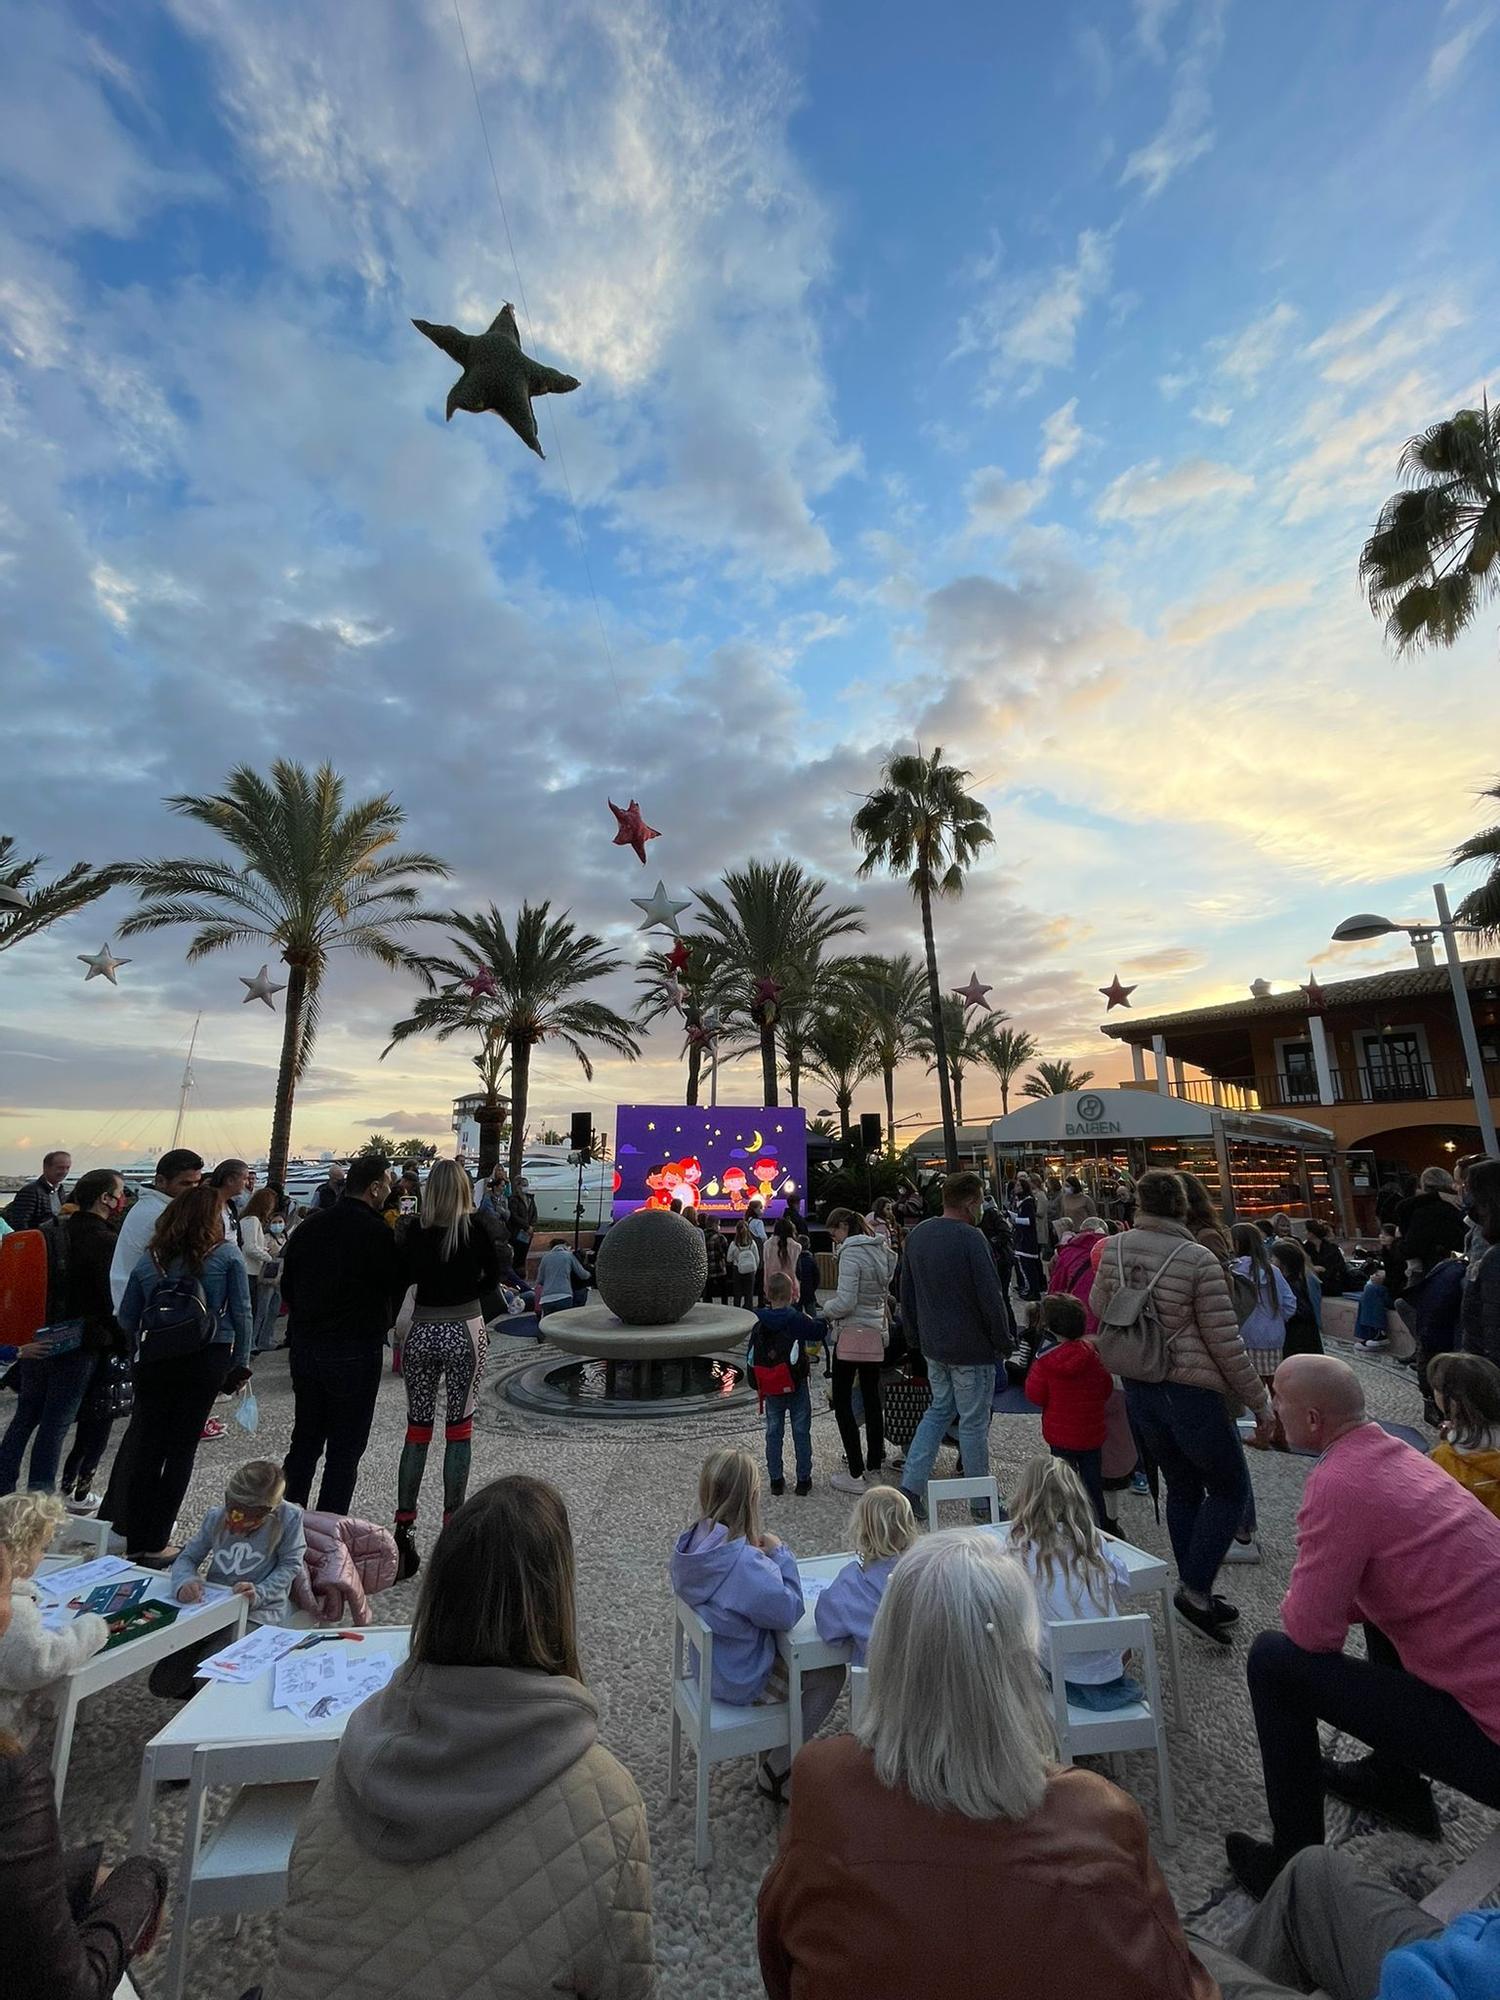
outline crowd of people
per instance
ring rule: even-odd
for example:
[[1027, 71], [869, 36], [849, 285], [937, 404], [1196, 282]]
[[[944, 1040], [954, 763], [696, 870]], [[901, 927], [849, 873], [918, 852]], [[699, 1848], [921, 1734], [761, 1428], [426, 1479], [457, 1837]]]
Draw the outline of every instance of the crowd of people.
[[[1471, 2000], [1500, 1991], [1500, 1914], [1468, 1913], [1445, 1928], [1323, 1844], [1326, 1797], [1429, 1840], [1442, 1837], [1433, 1780], [1500, 1810], [1500, 1161], [1415, 1189], [1366, 1288], [1397, 1310], [1436, 1277], [1455, 1288], [1451, 1321], [1418, 1333], [1425, 1397], [1442, 1433], [1430, 1456], [1368, 1417], [1358, 1370], [1322, 1350], [1322, 1297], [1360, 1282], [1327, 1228], [1225, 1226], [1201, 1181], [1159, 1170], [1112, 1190], [1016, 1181], [994, 1201], [977, 1174], [950, 1174], [930, 1216], [916, 1194], [827, 1216], [836, 1282], [821, 1285], [804, 1218], [747, 1216], [708, 1261], [712, 1293], [756, 1308], [748, 1360], [764, 1409], [764, 1461], [735, 1446], [710, 1451], [665, 1573], [715, 1633], [713, 1699], [747, 1707], [785, 1696], [777, 1640], [808, 1608], [796, 1560], [763, 1505], [785, 1491], [785, 1431], [791, 1429], [796, 1495], [812, 1490], [811, 1381], [821, 1363], [844, 1457], [853, 1558], [816, 1600], [815, 1623], [869, 1678], [860, 1719], [847, 1734], [818, 1737], [845, 1690], [843, 1666], [802, 1676], [803, 1751], [761, 1756], [756, 1787], [789, 1809], [757, 1909], [760, 1965], [769, 1995], [1109, 1994], [1252, 2000], [1311, 1990], [1362, 2000], [1426, 1991]], [[402, 1185], [384, 1159], [357, 1157], [296, 1222], [245, 1165], [172, 1152], [127, 1214], [120, 1174], [85, 1173], [64, 1199], [68, 1156], [50, 1155], [17, 1212], [47, 1236], [54, 1319], [79, 1321], [78, 1345], [15, 1363], [16, 1412], [0, 1443], [0, 1856], [21, 1996], [106, 1994], [155, 1933], [165, 1882], [155, 1862], [63, 1853], [42, 1751], [48, 1687], [109, 1636], [89, 1615], [49, 1632], [32, 1581], [55, 1527], [103, 1461], [115, 1413], [90, 1401], [116, 1382], [133, 1398], [102, 1505], [134, 1557], [164, 1569], [180, 1603], [223, 1580], [275, 1623], [304, 1567], [303, 1515], [321, 1459], [320, 1512], [347, 1514], [397, 1318], [408, 1422], [393, 1501], [401, 1575], [424, 1571], [408, 1665], [353, 1716], [298, 1837], [268, 1996], [312, 2000], [348, 1976], [355, 1937], [361, 1992], [649, 1994], [656, 1978], [646, 1817], [636, 1783], [603, 1746], [578, 1647], [573, 1542], [563, 1498], [544, 1481], [507, 1476], [468, 1495], [472, 1422], [497, 1289], [523, 1280], [536, 1226], [502, 1178], [479, 1191], [452, 1161]], [[1210, 1646], [1233, 1645], [1240, 1611], [1218, 1588], [1226, 1564], [1259, 1553], [1247, 1444], [1310, 1457], [1281, 1624], [1246, 1649], [1246, 1684], [1264, 1775], [1268, 1833], [1226, 1832], [1227, 1866], [1259, 1908], [1232, 1952], [1187, 1932], [1152, 1856], [1141, 1809], [1103, 1776], [1057, 1763], [1043, 1633], [1050, 1622], [1109, 1619], [1129, 1596], [1110, 1500], [1132, 1478], [1164, 1486], [1179, 1619]], [[295, 1425], [285, 1464], [252, 1459], [230, 1473], [223, 1500], [180, 1545], [173, 1527], [214, 1402], [248, 1381], [268, 1286], [286, 1311]], [[964, 1474], [988, 1478], [994, 1393], [1016, 1383], [1040, 1411], [1044, 1446], [1007, 1495], [1008, 1530], [920, 1531], [936, 1456], [955, 1433]], [[1140, 1700], [1133, 1661], [1101, 1631], [1098, 1649], [1069, 1656], [1068, 1702], [1103, 1711]], [[440, 1395], [443, 1407], [442, 1526], [423, 1566], [415, 1529]], [[542, 1254], [541, 1305], [572, 1303], [589, 1272], [561, 1242]], [[923, 1412], [893, 1456], [884, 1416], [898, 1381], [923, 1383]], [[1366, 1746], [1354, 1763], [1321, 1755], [1320, 1722]]]

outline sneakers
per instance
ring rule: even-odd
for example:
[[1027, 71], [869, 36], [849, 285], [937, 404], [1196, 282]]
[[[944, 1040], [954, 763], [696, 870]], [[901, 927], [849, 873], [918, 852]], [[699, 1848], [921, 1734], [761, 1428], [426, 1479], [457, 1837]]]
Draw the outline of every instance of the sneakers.
[[863, 1476], [857, 1476], [841, 1470], [832, 1475], [829, 1483], [833, 1489], [850, 1494], [863, 1495], [867, 1489]]
[[784, 1478], [769, 1480], [769, 1490], [772, 1495], [778, 1497], [784, 1495], [786, 1488]]
[[1233, 1830], [1225, 1836], [1226, 1855], [1231, 1872], [1238, 1886], [1256, 1902], [1262, 1901], [1280, 1872], [1281, 1865], [1271, 1844]]
[[807, 1497], [813, 1488], [811, 1479], [797, 1481], [794, 1491], [796, 1497]]
[[1178, 1617], [1193, 1629], [1222, 1647], [1227, 1647], [1233, 1642], [1229, 1624], [1212, 1604], [1206, 1609], [1196, 1606], [1180, 1589], [1174, 1594], [1173, 1605]]
[[1389, 1347], [1389, 1342], [1387, 1338], [1369, 1339], [1356, 1339], [1354, 1345], [1357, 1351], [1367, 1354], [1381, 1353], [1387, 1351]]
[[1374, 1756], [1342, 1763], [1326, 1757], [1320, 1760], [1325, 1791], [1357, 1810], [1386, 1822], [1421, 1839], [1436, 1842], [1443, 1838], [1441, 1823], [1429, 1783], [1414, 1774], [1383, 1772]]
[[1216, 1593], [1211, 1595], [1211, 1603], [1214, 1614], [1221, 1624], [1229, 1626], [1240, 1618], [1240, 1609]]
[[72, 1515], [84, 1516], [93, 1514], [103, 1502], [103, 1495], [91, 1491], [68, 1499], [65, 1503], [67, 1512]]
[[1149, 1497], [1150, 1489], [1148, 1477], [1144, 1471], [1138, 1469], [1131, 1474], [1129, 1489], [1132, 1493]]
[[200, 1442], [221, 1440], [226, 1434], [228, 1428], [223, 1421], [216, 1418], [210, 1418], [205, 1424], [200, 1435]]
[[1257, 1564], [1262, 1561], [1263, 1551], [1257, 1537], [1253, 1536], [1244, 1539], [1236, 1538], [1231, 1544], [1223, 1560], [1228, 1563]]

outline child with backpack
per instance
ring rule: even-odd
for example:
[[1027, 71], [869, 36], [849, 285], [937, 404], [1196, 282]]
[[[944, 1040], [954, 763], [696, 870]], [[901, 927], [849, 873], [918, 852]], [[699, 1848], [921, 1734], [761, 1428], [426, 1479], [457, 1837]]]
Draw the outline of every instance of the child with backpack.
[[814, 1618], [819, 1635], [830, 1644], [851, 1643], [854, 1666], [865, 1666], [871, 1629], [896, 1560], [918, 1539], [919, 1527], [909, 1500], [899, 1488], [882, 1484], [869, 1489], [856, 1504], [850, 1525], [856, 1554], [817, 1598]]
[[1108, 1513], [1102, 1475], [1102, 1449], [1108, 1432], [1107, 1413], [1115, 1382], [1086, 1336], [1086, 1308], [1069, 1292], [1046, 1294], [1035, 1310], [1035, 1335], [1042, 1348], [1026, 1373], [1025, 1395], [1042, 1410], [1042, 1435], [1053, 1456], [1069, 1463], [1077, 1473], [1092, 1504], [1100, 1529], [1118, 1535], [1120, 1526]]
[[809, 1346], [820, 1337], [821, 1327], [792, 1304], [792, 1280], [778, 1271], [767, 1281], [768, 1305], [758, 1311], [749, 1349], [749, 1367], [764, 1417], [766, 1461], [771, 1494], [779, 1496], [785, 1492], [783, 1443], [786, 1424], [790, 1419], [795, 1459], [797, 1497], [806, 1497], [812, 1485], [811, 1400], [809, 1385]]
[[[1011, 1500], [1010, 1552], [1024, 1565], [1032, 1581], [1043, 1631], [1042, 1664], [1047, 1665], [1045, 1630], [1049, 1623], [1109, 1618], [1118, 1614], [1119, 1600], [1129, 1594], [1129, 1572], [1122, 1558], [1101, 1541], [1089, 1498], [1074, 1468], [1063, 1459], [1037, 1456], [1024, 1466]], [[1143, 1699], [1141, 1684], [1126, 1672], [1126, 1658], [1117, 1648], [1101, 1648], [1097, 1651], [1068, 1656], [1067, 1700], [1095, 1712], [1123, 1708]]]

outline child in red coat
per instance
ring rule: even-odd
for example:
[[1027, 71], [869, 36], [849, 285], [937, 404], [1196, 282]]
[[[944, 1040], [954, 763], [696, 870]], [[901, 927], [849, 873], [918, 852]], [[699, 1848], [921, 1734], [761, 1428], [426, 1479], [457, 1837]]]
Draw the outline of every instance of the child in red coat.
[[1107, 1433], [1106, 1409], [1115, 1385], [1091, 1341], [1085, 1339], [1086, 1319], [1083, 1305], [1068, 1293], [1044, 1296], [1037, 1309], [1036, 1330], [1038, 1338], [1055, 1342], [1038, 1355], [1026, 1376], [1025, 1396], [1041, 1408], [1043, 1437], [1053, 1455], [1073, 1465], [1089, 1495], [1102, 1530], [1118, 1535], [1119, 1525], [1108, 1515], [1102, 1478], [1101, 1450]]

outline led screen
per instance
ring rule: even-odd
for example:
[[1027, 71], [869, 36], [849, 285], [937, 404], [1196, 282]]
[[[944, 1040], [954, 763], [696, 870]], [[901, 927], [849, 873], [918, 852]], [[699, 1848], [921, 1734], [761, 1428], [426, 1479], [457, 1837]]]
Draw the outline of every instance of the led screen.
[[806, 1178], [806, 1115], [801, 1109], [734, 1106], [620, 1105], [616, 1111], [613, 1214], [617, 1218], [643, 1206], [669, 1207], [675, 1197], [688, 1209], [730, 1218], [744, 1213], [751, 1198], [761, 1197], [768, 1217], [783, 1214], [788, 1194], [802, 1192]]

